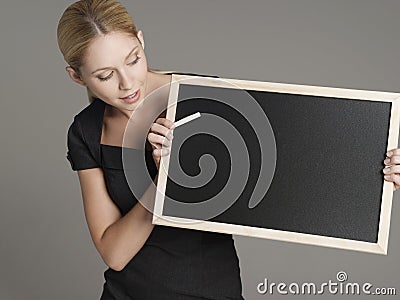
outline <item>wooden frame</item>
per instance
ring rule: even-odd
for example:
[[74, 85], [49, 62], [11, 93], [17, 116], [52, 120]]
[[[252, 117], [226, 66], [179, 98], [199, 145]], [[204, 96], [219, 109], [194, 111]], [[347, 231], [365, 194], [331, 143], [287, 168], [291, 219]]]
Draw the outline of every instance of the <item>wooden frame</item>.
[[[157, 185], [158, 191], [156, 196], [153, 220], [153, 224], [232, 234], [314, 245], [381, 254], [387, 254], [393, 191], [393, 183], [385, 181], [383, 185], [379, 223], [378, 242], [374, 243], [301, 233], [276, 230], [272, 229], [215, 222], [194, 220], [163, 215], [164, 196], [167, 181], [169, 162], [169, 155], [161, 158], [160, 172]], [[240, 89], [259, 91], [268, 91], [282, 93], [323, 96], [350, 99], [391, 102], [392, 106], [389, 128], [387, 150], [397, 148], [400, 121], [399, 108], [400, 94], [396, 93], [325, 87], [288, 84], [220, 78], [179, 75], [173, 74], [171, 84], [167, 114], [168, 119], [175, 120], [176, 105], [180, 86], [182, 84], [231, 88], [235, 86]]]

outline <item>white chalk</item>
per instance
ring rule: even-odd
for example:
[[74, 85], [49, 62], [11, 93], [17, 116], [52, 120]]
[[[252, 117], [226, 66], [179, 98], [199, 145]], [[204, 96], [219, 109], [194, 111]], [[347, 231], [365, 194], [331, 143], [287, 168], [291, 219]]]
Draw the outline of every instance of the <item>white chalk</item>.
[[175, 125], [174, 128], [175, 128], [182, 125], [195, 119], [200, 117], [201, 116], [200, 112], [198, 112], [183, 118], [178, 121], [177, 121], [173, 124]]

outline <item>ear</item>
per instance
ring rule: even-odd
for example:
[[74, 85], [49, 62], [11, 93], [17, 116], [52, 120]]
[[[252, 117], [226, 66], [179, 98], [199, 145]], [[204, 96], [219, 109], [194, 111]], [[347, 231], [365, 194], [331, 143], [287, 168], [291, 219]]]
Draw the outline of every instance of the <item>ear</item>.
[[143, 49], [144, 49], [145, 44], [144, 43], [144, 39], [142, 30], [138, 30], [137, 33], [138, 38], [141, 44]]
[[86, 83], [82, 80], [80, 76], [71, 66], [67, 66], [66, 69], [67, 72], [71, 79], [75, 82], [81, 85], [86, 86]]

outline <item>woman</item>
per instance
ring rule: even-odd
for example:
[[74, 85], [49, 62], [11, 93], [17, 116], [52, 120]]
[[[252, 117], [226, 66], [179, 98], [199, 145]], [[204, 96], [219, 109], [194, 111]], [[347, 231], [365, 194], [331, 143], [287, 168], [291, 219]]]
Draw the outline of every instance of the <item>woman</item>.
[[[76, 116], [68, 131], [68, 156], [73, 170], [78, 171], [87, 223], [95, 246], [104, 261], [109, 267], [104, 274], [105, 280], [101, 299], [155, 299], [159, 300], [190, 299], [243, 299], [238, 258], [231, 235], [152, 225], [152, 212], [144, 207], [152, 207], [155, 192], [153, 184], [148, 184], [139, 202], [130, 190], [123, 172], [121, 158], [124, 130], [132, 113], [136, 110], [143, 110], [142, 100], [156, 90], [162, 90], [156, 97], [165, 105], [168, 93], [161, 88], [169, 83], [172, 75], [154, 72], [148, 68], [144, 48], [143, 32], [136, 30], [134, 22], [124, 7], [115, 0], [81, 0], [68, 7], [60, 19], [57, 33], [59, 47], [68, 65], [66, 70], [73, 81], [86, 87], [95, 96], [91, 103]], [[172, 139], [172, 122], [161, 115], [150, 127], [150, 133], [145, 135], [146, 144], [145, 153], [147, 165], [155, 183], [161, 156], [168, 154]]]
[[[231, 235], [152, 225], [152, 212], [145, 208], [152, 206], [155, 192], [153, 184], [148, 184], [143, 191], [140, 201], [133, 195], [128, 185], [122, 168], [121, 155], [124, 131], [132, 114], [142, 109], [143, 99], [155, 91], [160, 90], [156, 97], [160, 103], [166, 104], [167, 94], [162, 88], [169, 85], [171, 74], [154, 72], [148, 68], [144, 48], [143, 32], [136, 30], [134, 22], [124, 7], [115, 0], [81, 0], [69, 6], [61, 17], [57, 31], [59, 47], [68, 65], [66, 70], [73, 81], [87, 88], [92, 95], [90, 104], [76, 116], [68, 131], [68, 158], [73, 169], [78, 171], [84, 205], [85, 214], [90, 233], [97, 250], [108, 267], [104, 274], [105, 281], [101, 299], [169, 299], [243, 299], [238, 258]], [[173, 138], [173, 123], [160, 114], [156, 121], [149, 126], [150, 130], [145, 132], [138, 127], [138, 140], [145, 134], [146, 145], [144, 151], [152, 178], [155, 183], [161, 156], [167, 155]], [[399, 172], [400, 150], [393, 149], [384, 163], [391, 167], [384, 170], [386, 180], [393, 182], [395, 191], [400, 187]], [[139, 119], [147, 114], [138, 114]]]

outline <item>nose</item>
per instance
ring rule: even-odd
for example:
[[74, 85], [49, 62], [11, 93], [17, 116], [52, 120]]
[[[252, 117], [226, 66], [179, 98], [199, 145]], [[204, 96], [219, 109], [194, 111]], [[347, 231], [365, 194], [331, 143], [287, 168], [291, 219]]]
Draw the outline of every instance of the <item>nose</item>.
[[120, 72], [119, 83], [119, 88], [122, 90], [131, 90], [132, 88], [132, 82], [129, 78], [125, 72]]

